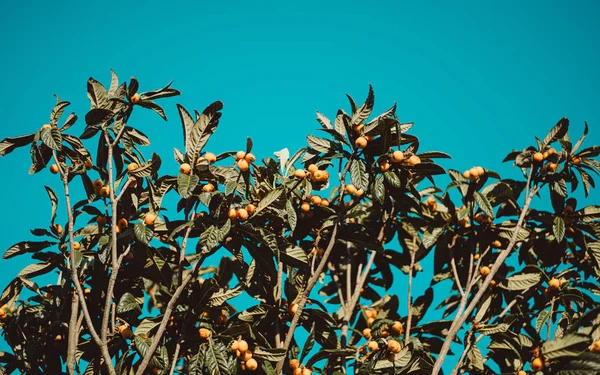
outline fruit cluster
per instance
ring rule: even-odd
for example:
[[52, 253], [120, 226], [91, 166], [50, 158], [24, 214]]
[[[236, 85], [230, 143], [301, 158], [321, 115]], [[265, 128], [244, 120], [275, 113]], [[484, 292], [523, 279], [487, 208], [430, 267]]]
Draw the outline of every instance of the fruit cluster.
[[251, 163], [252, 164], [256, 159], [256, 157], [251, 153], [247, 153], [244, 151], [238, 151], [236, 154], [237, 166], [240, 171], [244, 172], [248, 170]]
[[232, 352], [234, 352], [237, 358], [241, 361], [240, 366], [242, 370], [255, 371], [258, 367], [258, 363], [254, 357], [253, 359], [253, 354], [249, 347], [248, 343], [242, 339], [236, 339], [232, 344], [230, 348]]
[[480, 165], [464, 171], [463, 174], [464, 177], [472, 182], [474, 182], [478, 181], [480, 177], [482, 177], [485, 173], [485, 171]]
[[328, 207], [330, 203], [328, 200], [317, 195], [312, 195], [308, 201], [305, 201], [301, 203], [300, 207], [302, 211], [306, 213], [310, 212], [312, 208], [311, 205], [315, 206], [319, 206]]
[[313, 371], [306, 367], [302, 364], [296, 359], [292, 359], [288, 362], [290, 367], [293, 371], [293, 375], [311, 375]]
[[327, 182], [329, 178], [329, 174], [326, 170], [322, 170], [315, 164], [310, 164], [306, 170], [301, 169], [297, 169], [294, 174], [295, 178], [304, 179], [309, 178], [313, 182], [322, 184]]
[[228, 211], [228, 215], [229, 219], [234, 220], [246, 221], [255, 211], [256, 210], [256, 206], [254, 203], [250, 203], [245, 206], [245, 208], [230, 208]]

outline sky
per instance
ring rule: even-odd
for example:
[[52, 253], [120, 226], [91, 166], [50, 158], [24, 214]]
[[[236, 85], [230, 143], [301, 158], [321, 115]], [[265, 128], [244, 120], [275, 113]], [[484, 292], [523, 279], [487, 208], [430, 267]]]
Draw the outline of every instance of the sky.
[[[577, 139], [586, 120], [590, 126], [587, 146], [600, 142], [600, 82], [599, 3], [594, 1], [412, 2], [401, 1], [203, 2], [196, 1], [92, 2], [71, 1], [26, 3], [10, 0], [0, 2], [0, 43], [2, 50], [3, 89], [0, 93], [0, 139], [33, 132], [46, 123], [57, 93], [80, 116], [77, 133], [83, 130], [83, 118], [89, 106], [86, 96], [86, 80], [91, 76], [109, 85], [111, 68], [124, 80], [134, 76], [140, 81], [140, 91], [148, 91], [174, 80], [173, 86], [183, 92], [181, 97], [161, 101], [170, 120], [166, 123], [151, 112], [134, 117], [130, 124], [143, 130], [154, 142], [147, 150], [165, 155], [161, 172], [175, 174], [177, 166], [171, 156], [173, 147], [184, 148], [175, 102], [199, 111], [217, 99], [224, 102], [223, 118], [206, 151], [242, 150], [247, 136], [252, 137], [259, 160], [287, 146], [292, 152], [305, 145], [305, 137], [318, 127], [315, 110], [333, 119], [338, 108], [349, 108], [345, 94], [351, 94], [357, 102], [364, 100], [370, 83], [375, 89], [375, 114], [384, 111], [396, 101], [401, 122], [415, 121], [412, 133], [421, 139], [421, 151], [438, 150], [452, 154], [452, 160], [442, 162], [443, 167], [463, 170], [478, 165], [516, 178], [517, 171], [501, 161], [508, 152], [534, 144], [534, 137], [542, 138], [563, 115], [571, 120], [572, 137]], [[59, 188], [58, 178], [46, 172], [28, 176], [29, 152], [24, 148], [0, 160], [5, 178], [0, 190], [4, 214], [0, 216], [0, 252], [19, 241], [32, 239], [29, 229], [49, 225], [50, 207], [43, 184]], [[26, 258], [0, 262], [0, 285], [6, 285], [26, 263]], [[417, 287], [426, 288], [432, 276], [426, 272], [416, 278]], [[583, 204], [599, 204], [600, 193], [594, 192]]]

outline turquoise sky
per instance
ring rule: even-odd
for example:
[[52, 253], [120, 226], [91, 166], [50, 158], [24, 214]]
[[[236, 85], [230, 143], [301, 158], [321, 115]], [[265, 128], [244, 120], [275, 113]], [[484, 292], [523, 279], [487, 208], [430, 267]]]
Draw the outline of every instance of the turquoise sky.
[[[374, 85], [377, 113], [397, 102], [400, 120], [416, 122], [413, 133], [421, 138], [421, 150], [443, 150], [454, 157], [442, 165], [461, 170], [477, 165], [515, 176], [517, 171], [499, 163], [510, 150], [533, 144], [535, 135], [541, 138], [563, 116], [569, 117], [577, 139], [586, 119], [591, 126], [587, 144], [600, 143], [600, 41], [600, 3], [593, 1], [453, 1], [290, 2], [108, 1], [19, 2], [10, 0], [0, 3], [0, 33], [2, 80], [0, 138], [33, 132], [46, 122], [55, 100], [54, 93], [74, 104], [69, 108], [80, 115], [78, 134], [83, 130], [83, 117], [90, 106], [86, 98], [86, 80], [91, 76], [108, 84], [112, 67], [123, 80], [136, 75], [143, 91], [158, 88], [174, 78], [174, 87], [182, 91], [182, 97], [163, 101], [170, 120], [167, 124], [151, 112], [135, 116], [130, 124], [145, 131], [155, 143], [146, 150], [164, 154], [162, 173], [176, 173], [176, 165], [171, 156], [173, 147], [182, 147], [182, 137], [175, 103], [200, 110], [216, 99], [225, 103], [220, 128], [205, 149], [218, 151], [243, 149], [246, 136], [252, 136], [259, 159], [287, 146], [292, 152], [305, 145], [305, 136], [319, 126], [314, 117], [317, 110], [332, 118], [339, 107], [347, 108], [346, 92], [362, 102], [370, 84]], [[48, 226], [51, 208], [43, 184], [59, 188], [59, 180], [47, 172], [28, 176], [29, 152], [24, 149], [0, 160], [5, 182], [0, 187], [4, 213], [0, 217], [0, 251], [21, 240], [32, 239], [29, 228]], [[0, 286], [17, 275], [27, 259], [0, 261]], [[416, 278], [422, 287], [429, 285], [430, 275], [425, 273]], [[600, 203], [600, 193], [594, 192], [586, 204]]]

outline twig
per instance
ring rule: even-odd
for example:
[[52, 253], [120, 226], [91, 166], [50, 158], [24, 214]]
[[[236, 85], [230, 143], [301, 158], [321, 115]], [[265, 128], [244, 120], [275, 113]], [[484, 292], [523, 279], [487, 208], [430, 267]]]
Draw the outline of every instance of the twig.
[[122, 188], [119, 194], [116, 198], [116, 201], [119, 202], [124, 193], [128, 190], [127, 189], [132, 182], [136, 180], [135, 179], [134, 177], [130, 177]]
[[331, 262], [328, 262], [328, 268], [331, 273], [331, 276], [335, 283], [337, 287], [339, 299], [340, 299], [340, 304], [345, 313], [346, 309], [347, 309], [346, 305], [344, 301], [344, 297], [342, 293], [342, 286], [339, 277], [336, 272], [335, 268]]
[[173, 295], [169, 301], [158, 329], [156, 333], [152, 339], [152, 343], [146, 353], [135, 374], [136, 375], [142, 375], [150, 362], [151, 358], [158, 346], [167, 327], [169, 319], [181, 294], [187, 285], [189, 283], [196, 273], [204, 259], [204, 256], [198, 260], [193, 269], [186, 277], [181, 284], [175, 291]]
[[[409, 270], [409, 274], [407, 294], [407, 318], [405, 332], [405, 344], [408, 345], [410, 337], [410, 332], [412, 321], [412, 300], [411, 296], [412, 282], [412, 277], [415, 261], [416, 254], [416, 250], [412, 251], [411, 249], [411, 261]], [[416, 246], [416, 236], [413, 236], [413, 247]]]
[[74, 367], [79, 334], [77, 325], [79, 308], [79, 298], [75, 291], [73, 293], [71, 305], [71, 314], [69, 324], [68, 340], [67, 359], [67, 368], [70, 375], [75, 375], [75, 367]]
[[130, 252], [131, 244], [123, 253], [119, 255], [116, 263], [116, 267], [112, 271], [109, 280], [107, 288], [101, 328], [103, 342], [107, 342], [107, 335], [109, 320], [111, 309], [111, 303], [113, 302], [114, 294], [114, 289], [117, 279], [120, 267], [122, 262], [126, 255]]
[[81, 284], [79, 279], [79, 275], [76, 266], [73, 233], [74, 233], [74, 220], [71, 208], [70, 196], [68, 184], [68, 176], [67, 172], [63, 170], [55, 153], [53, 153], [53, 158], [58, 166], [62, 178], [65, 197], [65, 202], [67, 210], [70, 253], [70, 257], [71, 275], [78, 295], [81, 308], [87, 324], [90, 335], [99, 348], [103, 357], [105, 364], [110, 375], [116, 375], [111, 356], [108, 350], [108, 345], [102, 341], [96, 330], [94, 328], [90, 313], [89, 312]]
[[180, 344], [181, 343], [177, 342], [174, 355], [173, 358], [172, 364], [170, 370], [169, 375], [173, 375], [175, 369], [179, 354], [180, 350]]
[[[449, 351], [451, 343], [458, 332], [477, 304], [488, 288], [491, 281], [517, 243], [518, 235], [522, 226], [530, 204], [533, 198], [539, 189], [539, 187], [535, 187], [530, 192], [529, 196], [527, 196], [522, 210], [510, 241], [506, 249], [501, 251], [496, 261], [492, 267], [490, 272], [484, 280], [476, 295], [473, 298], [465, 310], [456, 321], [450, 329], [443, 344], [432, 370], [432, 375], [438, 375], [441, 369], [442, 364]], [[530, 181], [531, 174], [528, 181]]]
[[551, 332], [552, 320], [552, 316], [554, 311], [554, 307], [555, 299], [556, 298], [552, 297], [551, 301], [549, 319], [548, 317], [547, 326], [547, 339], [546, 339], [548, 342], [551, 338]]

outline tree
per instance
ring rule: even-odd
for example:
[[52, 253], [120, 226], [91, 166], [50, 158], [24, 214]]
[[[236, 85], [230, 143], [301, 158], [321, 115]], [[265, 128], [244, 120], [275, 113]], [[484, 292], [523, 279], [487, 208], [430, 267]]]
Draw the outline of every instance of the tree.
[[[398, 122], [395, 106], [373, 117], [374, 93], [370, 87], [366, 101], [358, 106], [350, 96], [350, 113], [339, 109], [333, 121], [317, 112], [322, 134], [307, 137], [307, 146], [291, 155], [284, 149], [274, 158], [255, 159], [250, 138], [243, 150], [215, 154], [204, 149], [218, 125], [223, 104], [217, 100], [200, 112], [177, 106], [183, 130], [183, 148], [174, 151], [181, 170], [160, 174], [161, 157], [155, 153], [147, 160], [141, 149], [151, 143], [144, 133], [129, 124], [134, 110], [151, 109], [166, 120], [166, 115], [155, 100], [180, 94], [170, 86], [142, 93], [135, 78], [121, 85], [113, 71], [109, 89], [90, 77], [87, 85], [91, 109], [85, 116], [85, 127], [79, 138], [71, 133], [79, 126], [75, 113], [62, 117], [69, 102], [58, 99], [48, 123], [32, 134], [2, 140], [0, 156], [30, 145], [33, 174], [48, 169], [60, 177], [59, 189], [44, 186], [53, 205], [50, 226], [30, 231], [40, 239], [19, 242], [4, 252], [4, 259], [30, 253], [33, 260], [4, 290], [0, 298], [2, 334], [14, 353], [2, 353], [3, 373], [210, 374], [261, 373], [307, 375], [314, 371], [327, 374], [439, 374], [443, 361], [453, 360], [453, 375], [463, 370], [473, 374], [511, 373], [596, 374], [600, 369], [600, 286], [600, 206], [578, 207], [572, 193], [581, 185], [586, 196], [595, 185], [591, 173], [600, 173], [600, 146], [582, 147], [589, 127], [575, 144], [570, 141], [568, 119], [562, 118], [541, 141], [505, 157], [523, 174], [521, 180], [503, 179], [495, 171], [477, 166], [465, 171], [445, 170], [433, 161], [450, 156], [440, 151], [419, 152], [419, 139], [408, 133], [414, 124]], [[435, 276], [423, 295], [414, 298], [412, 285], [423, 265], [433, 266]], [[398, 299], [398, 270], [408, 276], [406, 302]], [[33, 280], [51, 272], [59, 273], [58, 283], [41, 287]], [[451, 180], [445, 192], [433, 184], [433, 176], [447, 173]], [[168, 211], [162, 202], [167, 195], [178, 196], [177, 209]], [[436, 313], [431, 307], [435, 293], [448, 294]], [[66, 223], [58, 224], [58, 210], [66, 212]], [[98, 141], [94, 157], [85, 145]], [[447, 357], [453, 344], [459, 355]]]

